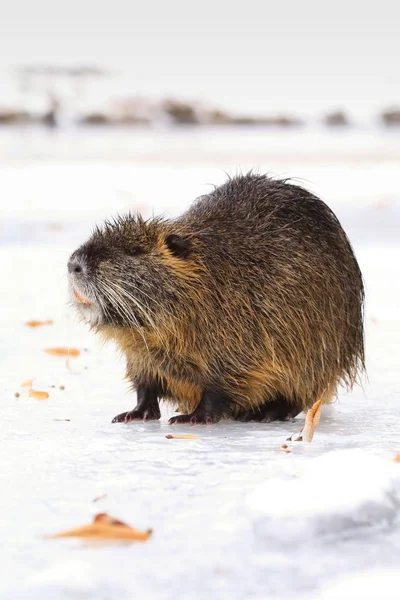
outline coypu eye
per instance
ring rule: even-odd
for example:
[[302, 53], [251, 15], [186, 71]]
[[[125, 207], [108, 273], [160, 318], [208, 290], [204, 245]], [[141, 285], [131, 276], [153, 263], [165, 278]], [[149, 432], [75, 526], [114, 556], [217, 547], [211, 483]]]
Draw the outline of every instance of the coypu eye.
[[165, 241], [168, 248], [173, 255], [179, 258], [186, 258], [189, 254], [191, 247], [190, 241], [178, 235], [174, 234], [171, 234], [166, 237]]

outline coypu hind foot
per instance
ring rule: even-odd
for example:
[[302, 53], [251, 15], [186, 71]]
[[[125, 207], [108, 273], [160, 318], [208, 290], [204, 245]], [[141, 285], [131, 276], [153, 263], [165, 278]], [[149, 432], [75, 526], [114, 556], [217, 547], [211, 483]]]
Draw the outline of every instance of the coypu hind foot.
[[144, 388], [139, 388], [137, 394], [138, 401], [136, 406], [133, 410], [119, 414], [112, 421], [112, 423], [120, 422], [124, 422], [126, 423], [135, 420], [144, 420], [142, 421], [156, 420], [160, 419], [161, 415], [158, 402], [157, 391], [149, 386]]
[[276, 400], [269, 401], [259, 407], [242, 413], [237, 416], [236, 420], [243, 422], [265, 422], [267, 423], [279, 420], [280, 421], [286, 421], [292, 419], [298, 415], [302, 410], [301, 406], [294, 404], [288, 402], [283, 396], [279, 396]]
[[203, 424], [213, 424], [219, 422], [226, 413], [229, 405], [229, 400], [224, 395], [211, 392], [204, 392], [201, 401], [193, 412], [189, 414], [176, 416], [169, 419], [169, 425], [180, 424], [188, 424], [192, 425]]

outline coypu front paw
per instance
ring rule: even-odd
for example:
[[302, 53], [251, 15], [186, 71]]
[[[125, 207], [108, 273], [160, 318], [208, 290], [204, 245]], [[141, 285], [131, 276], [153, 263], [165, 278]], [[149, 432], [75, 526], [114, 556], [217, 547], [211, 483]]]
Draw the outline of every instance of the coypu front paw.
[[188, 415], [180, 415], [172, 417], [168, 420], [170, 425], [179, 424], [188, 424], [192, 426], [200, 424], [208, 425], [219, 422], [220, 418], [218, 415], [208, 414], [198, 414], [195, 412]]
[[156, 420], [160, 419], [161, 415], [158, 402], [157, 393], [157, 389], [153, 386], [151, 387], [139, 387], [137, 391], [137, 396], [138, 400], [137, 405], [133, 410], [119, 414], [112, 421], [112, 423], [121, 422], [127, 423], [136, 420], [144, 420], [142, 421]]
[[207, 425], [217, 423], [227, 412], [229, 404], [229, 399], [224, 394], [212, 392], [204, 392], [200, 402], [197, 407], [192, 413], [185, 415], [179, 415], [169, 419], [169, 424], [187, 424], [192, 425], [203, 424]]
[[119, 414], [112, 420], [112, 423], [123, 422], [127, 423], [136, 420], [144, 420], [142, 421], [156, 420], [160, 419], [161, 414], [158, 408], [158, 412], [152, 408], [147, 409], [137, 408], [133, 409], [133, 410]]

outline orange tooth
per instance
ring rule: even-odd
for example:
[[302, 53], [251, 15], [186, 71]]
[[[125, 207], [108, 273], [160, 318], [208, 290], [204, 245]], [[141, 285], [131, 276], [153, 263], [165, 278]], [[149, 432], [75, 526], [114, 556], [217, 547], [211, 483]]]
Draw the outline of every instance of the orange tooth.
[[77, 301], [82, 304], [89, 306], [90, 306], [94, 303], [87, 300], [83, 297], [75, 290], [74, 293], [74, 295]]

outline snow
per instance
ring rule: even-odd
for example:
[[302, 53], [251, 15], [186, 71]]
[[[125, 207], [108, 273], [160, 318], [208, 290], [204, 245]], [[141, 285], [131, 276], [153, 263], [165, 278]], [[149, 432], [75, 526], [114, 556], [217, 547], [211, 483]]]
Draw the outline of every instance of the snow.
[[262, 525], [262, 529], [266, 537], [280, 537], [284, 527], [289, 525], [290, 537], [296, 541], [332, 531], [337, 534], [341, 529], [346, 530], [359, 526], [367, 526], [386, 521], [390, 523], [395, 520], [400, 506], [400, 473], [397, 464], [366, 454], [360, 449], [334, 451], [317, 458], [312, 462], [304, 464], [296, 479], [283, 480], [279, 478], [268, 480], [248, 495], [247, 503], [251, 511], [259, 517], [258, 526]]
[[363, 600], [374, 600], [383, 594], [386, 600], [397, 600], [399, 596], [400, 575], [393, 570], [383, 570], [373, 569], [372, 572], [366, 571], [361, 572], [357, 577], [349, 577], [341, 579], [336, 583], [316, 597], [319, 600], [336, 600], [341, 597], [346, 598], [363, 598]]
[[[18, 136], [1, 144], [0, 191], [0, 265], [3, 306], [0, 317], [0, 374], [3, 423], [0, 452], [2, 569], [0, 598], [7, 600], [105, 600], [141, 598], [313, 599], [399, 597], [398, 559], [400, 548], [400, 466], [392, 460], [400, 448], [398, 421], [400, 395], [398, 342], [400, 331], [400, 186], [394, 137], [378, 161], [377, 140], [366, 137], [362, 152], [351, 136], [335, 142], [322, 140], [320, 157], [315, 155], [316, 144], [301, 133], [295, 144], [287, 137], [289, 159], [283, 160], [283, 142], [259, 138], [253, 147], [247, 133], [223, 134], [221, 140], [214, 131], [209, 138], [210, 155], [206, 153], [207, 137], [203, 132], [199, 148], [188, 134], [166, 134], [157, 157], [153, 152], [156, 142], [143, 133], [143, 148], [153, 148], [139, 158], [140, 140], [100, 139], [101, 153], [87, 154], [87, 147], [96, 148], [96, 134], [82, 145], [80, 135], [30, 141], [29, 153]], [[224, 168], [231, 172], [252, 167], [306, 179], [299, 182], [321, 195], [339, 215], [355, 246], [367, 288], [366, 314], [368, 378], [349, 395], [342, 391], [336, 404], [326, 407], [312, 444], [294, 444], [292, 454], [279, 452], [280, 444], [303, 423], [304, 415], [289, 423], [247, 424], [225, 422], [196, 429], [198, 440], [168, 440], [167, 409], [158, 423], [110, 424], [113, 416], [134, 406], [134, 400], [123, 381], [124, 365], [112, 345], [102, 346], [73, 315], [67, 301], [66, 262], [70, 253], [84, 240], [96, 220], [127, 209], [176, 214], [194, 198], [225, 178]], [[153, 528], [153, 536], [146, 544], [85, 544], [78, 540], [48, 540], [44, 536], [89, 522], [95, 513], [105, 511], [140, 529]], [[69, 360], [44, 354], [44, 347], [69, 346], [82, 349], [81, 357]], [[49, 401], [30, 399], [20, 383], [34, 377], [34, 388], [50, 392]], [[54, 325], [30, 330], [23, 323], [30, 319], [54, 319]], [[173, 433], [186, 433], [190, 428], [178, 425]], [[303, 139], [305, 153], [294, 156]], [[181, 163], [186, 140], [189, 154]], [[94, 504], [93, 499], [104, 493], [108, 495]], [[357, 158], [348, 162], [352, 147]]]

